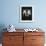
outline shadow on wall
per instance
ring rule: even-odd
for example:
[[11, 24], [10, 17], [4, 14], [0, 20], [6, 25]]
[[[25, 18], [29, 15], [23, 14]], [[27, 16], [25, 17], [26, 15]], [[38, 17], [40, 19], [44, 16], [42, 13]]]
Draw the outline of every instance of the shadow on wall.
[[4, 24], [0, 24], [0, 43], [2, 43], [2, 40], [3, 32], [7, 31], [3, 29], [6, 28]]

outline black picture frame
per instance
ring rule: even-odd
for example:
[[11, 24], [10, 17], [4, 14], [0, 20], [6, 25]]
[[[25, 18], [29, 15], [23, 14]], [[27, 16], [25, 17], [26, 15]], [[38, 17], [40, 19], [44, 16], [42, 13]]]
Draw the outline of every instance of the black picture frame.
[[33, 22], [34, 20], [34, 7], [31, 5], [21, 5], [20, 8], [20, 22]]

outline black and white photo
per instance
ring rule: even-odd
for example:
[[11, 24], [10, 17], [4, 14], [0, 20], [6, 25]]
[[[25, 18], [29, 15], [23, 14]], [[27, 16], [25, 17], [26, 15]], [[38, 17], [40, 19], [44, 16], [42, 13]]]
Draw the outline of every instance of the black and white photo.
[[22, 7], [22, 20], [32, 20], [32, 7]]
[[20, 14], [20, 20], [23, 22], [31, 22], [33, 19], [33, 11], [34, 13], [33, 8], [32, 6], [21, 6], [20, 11], [21, 9]]

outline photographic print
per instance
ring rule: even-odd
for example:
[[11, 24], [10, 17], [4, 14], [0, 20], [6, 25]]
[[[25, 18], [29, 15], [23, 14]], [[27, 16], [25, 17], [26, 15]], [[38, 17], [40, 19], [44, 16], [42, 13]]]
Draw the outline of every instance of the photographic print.
[[20, 9], [20, 22], [32, 22], [33, 20], [33, 13], [34, 15], [33, 11], [34, 13], [33, 8], [32, 6], [28, 6], [24, 5], [26, 6], [21, 6]]

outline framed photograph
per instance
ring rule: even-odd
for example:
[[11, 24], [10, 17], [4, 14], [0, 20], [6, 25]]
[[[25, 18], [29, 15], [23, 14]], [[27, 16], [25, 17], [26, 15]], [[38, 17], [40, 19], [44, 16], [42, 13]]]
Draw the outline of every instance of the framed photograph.
[[30, 5], [21, 5], [20, 8], [20, 22], [33, 22], [34, 20], [34, 6]]

